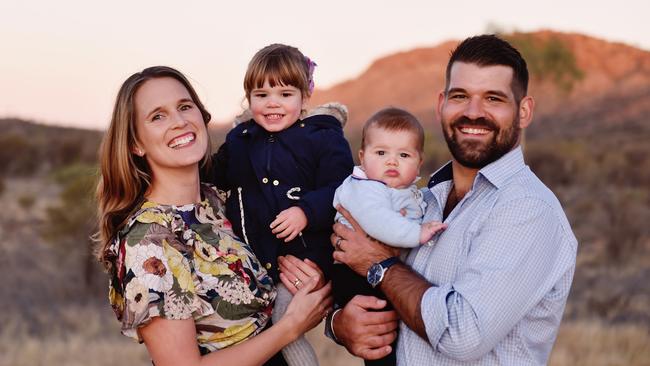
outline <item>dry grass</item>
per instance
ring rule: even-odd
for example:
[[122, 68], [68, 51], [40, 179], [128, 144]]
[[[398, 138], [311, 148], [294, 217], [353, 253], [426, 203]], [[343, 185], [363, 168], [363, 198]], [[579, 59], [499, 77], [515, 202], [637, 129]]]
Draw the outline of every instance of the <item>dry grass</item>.
[[642, 366], [650, 364], [650, 331], [647, 326], [632, 324], [608, 325], [598, 322], [591, 322], [581, 321], [579, 322], [565, 322], [561, 328], [549, 364], [553, 366], [604, 366], [609, 365]]
[[[69, 366], [94, 365], [98, 366], [121, 365], [151, 365], [145, 347], [119, 334], [118, 325], [108, 309], [89, 306], [71, 308], [61, 311], [54, 320], [45, 315], [39, 320], [41, 329], [35, 333], [28, 331], [26, 323], [19, 317], [13, 317], [9, 320], [4, 319], [0, 331], [0, 365], [8, 366], [64, 365]], [[566, 322], [562, 327], [550, 362], [551, 366], [582, 366], [619, 365], [636, 366], [647, 365], [650, 358], [650, 331], [645, 327], [631, 324], [625, 325], [606, 326], [599, 322]], [[363, 364], [361, 360], [348, 354], [346, 350], [330, 341], [322, 335], [323, 328], [322, 324], [307, 335], [317, 352], [322, 366], [345, 365], [359, 366]]]
[[28, 331], [26, 322], [19, 318], [14, 318], [3, 321], [3, 325], [0, 331], [0, 365], [11, 366], [61, 365], [70, 366], [95, 365], [99, 366], [118, 365], [151, 365], [145, 347], [130, 340], [120, 334], [117, 322], [108, 317], [112, 314], [102, 314], [99, 309], [92, 307], [72, 308], [62, 311], [58, 319], [50, 319], [52, 325], [48, 325], [46, 315], [38, 320], [42, 329], [36, 334]]

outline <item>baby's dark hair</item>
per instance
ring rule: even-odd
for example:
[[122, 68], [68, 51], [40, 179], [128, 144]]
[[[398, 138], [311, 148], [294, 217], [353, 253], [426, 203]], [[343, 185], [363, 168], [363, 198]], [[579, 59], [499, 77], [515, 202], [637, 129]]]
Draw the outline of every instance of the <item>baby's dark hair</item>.
[[407, 111], [399, 108], [389, 107], [380, 110], [371, 116], [366, 122], [363, 127], [361, 145], [361, 149], [364, 149], [366, 145], [366, 137], [369, 130], [374, 127], [382, 128], [391, 131], [408, 131], [413, 133], [417, 137], [416, 145], [419, 152], [422, 153], [424, 148], [424, 132], [423, 128], [418, 120], [414, 115]]
[[250, 62], [244, 78], [244, 87], [247, 100], [250, 101], [250, 95], [253, 89], [262, 87], [267, 80], [272, 88], [278, 85], [288, 85], [293, 86], [300, 90], [303, 97], [310, 97], [311, 93], [311, 86], [313, 82], [310, 69], [311, 61], [300, 52], [297, 48], [282, 44], [271, 44], [258, 51], [253, 57]]

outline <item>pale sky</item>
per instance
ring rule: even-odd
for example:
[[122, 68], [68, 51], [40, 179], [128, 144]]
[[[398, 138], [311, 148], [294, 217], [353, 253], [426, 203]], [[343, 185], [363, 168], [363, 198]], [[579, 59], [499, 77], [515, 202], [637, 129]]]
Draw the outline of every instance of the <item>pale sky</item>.
[[133, 73], [151, 65], [167, 65], [177, 68], [190, 78], [215, 120], [228, 121], [241, 110], [243, 95], [242, 81], [248, 61], [256, 51], [270, 43], [285, 43], [298, 47], [318, 64], [315, 75], [316, 86], [323, 88], [357, 76], [379, 57], [419, 47], [434, 46], [445, 40], [462, 38], [484, 32], [491, 23], [507, 30], [533, 31], [544, 28], [568, 32], [577, 32], [650, 50], [649, 1], [549, 0], [531, 2], [506, 0], [480, 1], [399, 1], [333, 0], [321, 2], [304, 0], [223, 2], [219, 1], [121, 0], [97, 2], [90, 0], [3, 0], [0, 5], [0, 117], [19, 117], [45, 123], [103, 129], [108, 125], [116, 92], [123, 80]]

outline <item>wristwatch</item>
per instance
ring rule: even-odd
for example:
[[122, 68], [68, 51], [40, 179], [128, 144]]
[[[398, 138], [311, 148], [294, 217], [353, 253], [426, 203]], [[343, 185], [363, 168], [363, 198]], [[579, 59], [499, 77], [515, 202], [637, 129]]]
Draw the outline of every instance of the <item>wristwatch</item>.
[[399, 262], [399, 257], [391, 257], [378, 263], [372, 264], [368, 270], [367, 275], [367, 281], [373, 288], [379, 285], [383, 279], [388, 269], [393, 265]]

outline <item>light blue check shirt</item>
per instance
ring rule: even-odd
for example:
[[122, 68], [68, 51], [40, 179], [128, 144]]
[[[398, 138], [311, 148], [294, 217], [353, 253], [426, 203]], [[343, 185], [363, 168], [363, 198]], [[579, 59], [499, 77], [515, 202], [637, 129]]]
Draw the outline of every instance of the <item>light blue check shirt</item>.
[[[530, 170], [524, 162], [521, 148], [517, 147], [497, 161], [479, 170], [470, 190], [444, 221], [448, 226], [432, 247], [420, 247], [411, 251], [406, 260], [407, 264], [433, 284], [422, 297], [421, 309], [428, 340], [423, 339], [401, 322], [397, 348], [397, 365], [541, 365], [546, 364], [560, 324], [575, 269], [577, 242], [561, 206], [555, 196]], [[445, 203], [452, 186], [451, 163], [433, 174], [425, 196], [428, 206], [423, 222], [442, 220]]]

